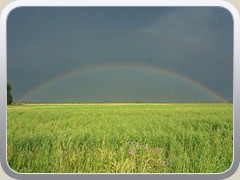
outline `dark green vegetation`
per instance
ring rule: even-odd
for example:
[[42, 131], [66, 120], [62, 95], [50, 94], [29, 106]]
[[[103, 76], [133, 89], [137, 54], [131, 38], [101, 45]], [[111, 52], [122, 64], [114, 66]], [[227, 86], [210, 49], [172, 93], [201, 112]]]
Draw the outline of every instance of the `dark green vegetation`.
[[8, 82], [7, 83], [7, 103], [8, 105], [12, 104], [13, 100], [13, 97], [11, 92], [12, 88], [11, 84]]
[[116, 173], [129, 172], [180, 173], [184, 172], [201, 173], [214, 173], [226, 171], [230, 166], [232, 162], [233, 140], [233, 105], [230, 103], [184, 103], [180, 104], [36, 104], [12, 105], [8, 107], [8, 122], [7, 133], [8, 145], [7, 152], [9, 165], [14, 170], [18, 172], [97, 172], [103, 173], [108, 172]]

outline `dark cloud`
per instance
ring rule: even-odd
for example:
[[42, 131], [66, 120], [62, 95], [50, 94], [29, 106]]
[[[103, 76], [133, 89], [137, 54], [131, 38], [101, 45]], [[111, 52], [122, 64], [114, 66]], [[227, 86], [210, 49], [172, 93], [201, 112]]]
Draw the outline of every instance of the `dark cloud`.
[[[91, 66], [98, 64], [146, 64], [146, 66], [161, 67], [187, 76], [198, 82], [207, 86], [227, 99], [232, 100], [233, 76], [233, 24], [231, 15], [227, 10], [220, 8], [208, 8], [204, 7], [194, 8], [158, 8], [153, 8], [20, 8], [13, 11], [8, 18], [8, 80], [12, 82], [13, 86], [13, 92], [16, 98], [20, 97], [33, 88], [42, 84], [50, 79], [77, 68]], [[146, 91], [141, 94], [147, 100], [149, 99]], [[94, 93], [97, 98], [102, 92]], [[200, 99], [198, 97], [193, 97], [192, 100]], [[42, 98], [39, 91], [38, 98]], [[57, 90], [61, 95], [61, 89]], [[59, 101], [61, 101], [61, 96], [59, 95]], [[180, 97], [175, 97], [177, 101]], [[177, 96], [183, 96], [182, 93]]]

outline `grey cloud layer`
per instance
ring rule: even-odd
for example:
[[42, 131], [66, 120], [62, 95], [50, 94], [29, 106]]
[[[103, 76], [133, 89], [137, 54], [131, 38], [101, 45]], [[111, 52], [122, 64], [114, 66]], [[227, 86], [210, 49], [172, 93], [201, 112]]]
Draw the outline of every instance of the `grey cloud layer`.
[[8, 78], [13, 84], [15, 96], [20, 96], [28, 91], [33, 87], [45, 82], [48, 79], [55, 77], [64, 72], [75, 68], [97, 64], [120, 63], [143, 64], [165, 68], [178, 72], [190, 77], [195, 80], [208, 86], [228, 99], [232, 99], [232, 71], [233, 61], [232, 52], [233, 34], [232, 19], [230, 15], [226, 10], [218, 8], [122, 8], [57, 9], [19, 9], [10, 16], [8, 24]]

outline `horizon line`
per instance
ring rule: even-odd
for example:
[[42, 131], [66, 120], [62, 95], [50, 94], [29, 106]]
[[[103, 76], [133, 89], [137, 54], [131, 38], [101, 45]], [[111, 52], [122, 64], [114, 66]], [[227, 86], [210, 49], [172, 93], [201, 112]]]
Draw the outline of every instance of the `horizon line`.
[[171, 101], [167, 102], [169, 101], [157, 102], [128, 102], [124, 101], [120, 102], [114, 102], [108, 101], [110, 102], [105, 101], [99, 102], [14, 102], [11, 104], [9, 105], [20, 104], [124, 104], [122, 103], [127, 104], [155, 104], [170, 103], [168, 104], [173, 103], [232, 103], [234, 102], [230, 100], [228, 101], [180, 101], [182, 102], [175, 101]]

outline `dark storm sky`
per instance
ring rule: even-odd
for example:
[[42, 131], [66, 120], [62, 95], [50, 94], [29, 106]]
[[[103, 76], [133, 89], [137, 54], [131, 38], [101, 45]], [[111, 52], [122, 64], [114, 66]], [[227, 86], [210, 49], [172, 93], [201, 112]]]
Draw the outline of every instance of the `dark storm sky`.
[[233, 25], [232, 18], [229, 12], [222, 8], [208, 8], [204, 7], [194, 8], [159, 8], [155, 7], [143, 8], [97, 8], [19, 8], [12, 11], [8, 17], [7, 30], [7, 41], [8, 53], [7, 61], [8, 79], [13, 85], [12, 91], [15, 101], [58, 102], [92, 102], [105, 101], [116, 102], [125, 101], [134, 102], [139, 101], [148, 102], [217, 101], [232, 100], [233, 82]]

